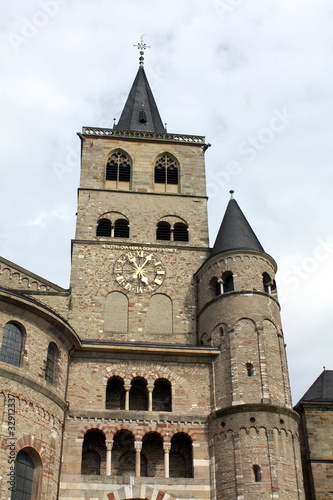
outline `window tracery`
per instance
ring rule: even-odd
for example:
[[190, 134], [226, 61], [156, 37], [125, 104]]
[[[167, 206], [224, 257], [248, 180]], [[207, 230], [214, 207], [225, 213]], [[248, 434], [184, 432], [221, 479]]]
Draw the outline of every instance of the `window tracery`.
[[154, 181], [155, 185], [164, 185], [164, 191], [178, 191], [172, 188], [172, 186], [177, 187], [179, 183], [179, 168], [177, 160], [168, 153], [165, 153], [156, 160], [154, 171]]
[[119, 150], [113, 152], [110, 156], [107, 162], [106, 167], [106, 172], [105, 179], [107, 180], [119, 182], [130, 182], [131, 176], [131, 162], [128, 156], [123, 151]]

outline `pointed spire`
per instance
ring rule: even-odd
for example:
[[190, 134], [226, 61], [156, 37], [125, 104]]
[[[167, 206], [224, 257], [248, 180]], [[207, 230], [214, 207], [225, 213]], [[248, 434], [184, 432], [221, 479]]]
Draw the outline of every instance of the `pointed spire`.
[[140, 48], [139, 68], [125, 105], [118, 123], [114, 128], [124, 130], [129, 130], [153, 132], [165, 133], [166, 131], [162, 121], [143, 67], [144, 61], [143, 55], [144, 51], [142, 50], [150, 47], [143, 43], [143, 35], [141, 41], [136, 47]]
[[214, 245], [211, 256], [223, 252], [233, 250], [255, 250], [261, 252], [265, 252], [254, 232], [233, 196], [234, 191], [230, 191], [231, 196]]

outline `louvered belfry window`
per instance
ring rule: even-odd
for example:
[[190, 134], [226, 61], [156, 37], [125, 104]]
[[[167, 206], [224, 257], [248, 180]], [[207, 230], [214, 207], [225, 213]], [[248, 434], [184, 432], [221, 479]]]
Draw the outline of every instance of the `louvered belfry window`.
[[98, 222], [98, 224], [96, 234], [98, 236], [110, 237], [111, 235], [111, 221], [108, 219], [100, 219]]
[[155, 165], [154, 178], [154, 183], [167, 184], [178, 184], [178, 167], [175, 160], [169, 154], [165, 154], [160, 157], [157, 161]]
[[129, 236], [129, 224], [127, 220], [123, 219], [119, 219], [115, 221], [114, 236], [117, 237], [128, 238]]
[[157, 224], [156, 233], [156, 239], [159, 240], [171, 240], [171, 227], [169, 223], [164, 221], [162, 221]]
[[173, 235], [174, 233], [174, 241], [188, 241], [188, 228], [186, 224], [182, 223], [176, 223], [174, 226]]
[[109, 180], [125, 182], [130, 182], [131, 172], [131, 166], [130, 161], [127, 155], [121, 151], [117, 151], [112, 153], [108, 160], [106, 167], [106, 180]]

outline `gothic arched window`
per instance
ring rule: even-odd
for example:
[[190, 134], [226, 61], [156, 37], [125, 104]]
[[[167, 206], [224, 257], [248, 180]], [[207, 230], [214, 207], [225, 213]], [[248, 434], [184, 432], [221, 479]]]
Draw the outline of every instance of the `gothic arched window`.
[[158, 158], [155, 164], [154, 175], [154, 180], [155, 184], [164, 184], [165, 186], [170, 185], [179, 185], [179, 169], [177, 161], [172, 156], [167, 153], [165, 153]]
[[119, 150], [112, 153], [109, 158], [106, 165], [106, 177], [105, 175], [106, 180], [116, 181], [123, 182], [130, 182], [131, 174], [131, 162], [129, 157], [124, 152]]
[[0, 361], [16, 366], [20, 366], [21, 357], [23, 341], [23, 333], [20, 327], [16, 324], [8, 322], [3, 329], [3, 335], [1, 348], [0, 355]]
[[58, 349], [55, 343], [51, 342], [48, 347], [46, 364], [45, 371], [45, 380], [51, 383], [54, 382], [56, 373], [56, 369], [58, 353]]

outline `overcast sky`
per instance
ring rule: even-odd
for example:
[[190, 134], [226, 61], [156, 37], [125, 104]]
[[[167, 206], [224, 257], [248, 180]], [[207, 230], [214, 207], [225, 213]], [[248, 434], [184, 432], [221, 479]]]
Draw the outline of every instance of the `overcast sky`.
[[76, 134], [84, 126], [112, 127], [114, 117], [118, 119], [138, 68], [138, 50], [133, 47], [144, 33], [146, 45], [145, 68], [163, 120], [171, 133], [200, 134], [213, 146], [206, 153], [211, 245], [214, 240], [232, 189], [238, 202], [266, 251], [275, 258], [279, 266], [277, 277], [294, 403], [300, 398], [325, 367], [333, 370], [333, 215], [332, 176], [333, 5], [331, 0], [125, 0], [119, 2], [106, 0], [13, 0], [2, 3], [0, 20], [1, 38], [0, 50], [2, 77], [1, 92], [1, 164], [0, 233], [1, 253], [4, 257], [65, 288], [69, 286], [70, 262], [70, 241], [74, 236], [79, 167], [80, 141]]

